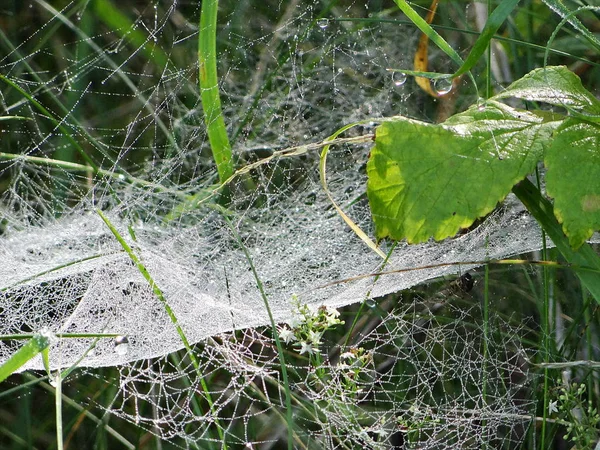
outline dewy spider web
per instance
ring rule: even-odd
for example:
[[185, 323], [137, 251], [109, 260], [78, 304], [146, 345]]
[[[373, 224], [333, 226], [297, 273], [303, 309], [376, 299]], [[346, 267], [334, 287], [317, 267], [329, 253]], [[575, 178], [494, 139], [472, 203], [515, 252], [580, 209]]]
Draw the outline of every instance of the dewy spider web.
[[[72, 2], [59, 12], [42, 0], [17, 14], [31, 14], [32, 29], [20, 31], [17, 42], [4, 35], [3, 45], [10, 50], [0, 60], [0, 73], [45, 106], [58, 121], [52, 125], [31, 102], [6, 85], [2, 91], [3, 114], [30, 117], [35, 121], [8, 121], [3, 129], [2, 200], [0, 335], [46, 330], [56, 333], [112, 333], [128, 336], [129, 351], [117, 354], [112, 339], [100, 339], [89, 353], [93, 339], [57, 339], [51, 349], [51, 365], [55, 368], [77, 364], [81, 367], [121, 366], [119, 393], [108, 409], [166, 438], [182, 437], [190, 446], [205, 438], [216, 417], [201, 399], [203, 395], [187, 359], [175, 365], [168, 355], [184, 346], [163, 306], [94, 209], [101, 209], [128, 240], [166, 297], [189, 341], [198, 344], [203, 373], [228, 372], [227, 383], [214, 387], [215, 410], [230, 440], [260, 443], [247, 431], [268, 412], [283, 405], [272, 339], [260, 331], [269, 320], [247, 261], [219, 211], [199, 199], [217, 181], [203, 125], [196, 83], [197, 6], [155, 3], [139, 13], [132, 28], [114, 30], [85, 23], [86, 5]], [[418, 36], [396, 23], [316, 21], [321, 4], [294, 1], [255, 13], [260, 20], [246, 24], [246, 6], [222, 12], [220, 67], [224, 112], [240, 167], [283, 148], [320, 141], [345, 123], [402, 113], [417, 114], [416, 96], [392, 78], [386, 68], [409, 66], [406, 50]], [[317, 386], [308, 373], [295, 386], [325, 412], [306, 426], [317, 446], [349, 448], [358, 443], [375, 443], [383, 431], [394, 429], [400, 417], [414, 437], [417, 424], [424, 448], [480, 448], [480, 439], [509, 441], [523, 421], [524, 405], [515, 400], [520, 384], [506, 384], [505, 374], [521, 374], [518, 349], [512, 337], [497, 347], [502, 354], [482, 356], [476, 343], [481, 341], [481, 329], [464, 330], [456, 323], [430, 327], [423, 319], [405, 320], [406, 311], [388, 316], [360, 343], [374, 355], [354, 397], [339, 397], [344, 375], [341, 366], [330, 365], [331, 387]], [[347, 228], [325, 197], [318, 180], [317, 150], [292, 158], [277, 158], [232, 184], [233, 201], [227, 212], [250, 252], [278, 323], [291, 319], [291, 294], [296, 293], [304, 303], [339, 307], [405, 289], [431, 278], [457, 272], [453, 267], [416, 271], [319, 288], [333, 281], [379, 270], [382, 261]], [[510, 199], [479, 228], [456, 239], [416, 246], [398, 245], [385, 269], [411, 268], [437, 263], [499, 258], [536, 249], [542, 241], [535, 223]], [[329, 186], [337, 202], [367, 233], [372, 233], [364, 191], [368, 146], [340, 146], [329, 156]], [[443, 394], [444, 403], [432, 405], [430, 389], [442, 389], [445, 377], [470, 381], [464, 392]], [[54, 164], [50, 160], [81, 161], [74, 152], [74, 141], [103, 169], [98, 175], [78, 169], [73, 163]], [[334, 7], [328, 17], [364, 17], [368, 11], [353, 4]], [[0, 362], [5, 361], [19, 345], [1, 341]], [[478, 399], [483, 373], [490, 388], [487, 404]], [[137, 404], [146, 402], [154, 407], [154, 416], [145, 418]], [[440, 374], [435, 349], [449, 350]], [[366, 398], [380, 404], [376, 411], [360, 411]], [[40, 358], [23, 369], [42, 369]], [[374, 123], [354, 132], [371, 133]], [[382, 369], [384, 356], [395, 361]], [[241, 422], [244, 433], [232, 436]]]

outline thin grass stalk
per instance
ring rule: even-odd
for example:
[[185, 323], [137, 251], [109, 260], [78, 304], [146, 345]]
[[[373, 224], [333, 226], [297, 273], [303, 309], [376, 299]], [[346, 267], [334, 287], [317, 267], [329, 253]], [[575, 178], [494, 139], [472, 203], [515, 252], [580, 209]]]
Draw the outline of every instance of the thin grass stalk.
[[183, 330], [180, 325], [174, 312], [170, 306], [162, 291], [154, 280], [149, 272], [141, 260], [110, 221], [107, 216], [97, 209], [96, 211], [113, 234], [119, 243], [143, 276], [149, 284], [153, 292], [161, 302], [166, 312], [174, 326], [180, 338], [195, 369], [210, 409], [215, 419], [215, 422], [219, 436], [223, 443], [223, 449], [227, 448], [224, 438], [223, 429], [218, 418], [210, 392], [201, 371], [199, 363]]
[[[542, 350], [542, 362], [548, 364], [550, 355], [550, 347], [549, 342], [551, 330], [549, 321], [550, 307], [549, 303], [548, 268], [544, 266], [542, 267], [543, 285], [543, 296], [541, 316], [542, 316], [541, 326]], [[544, 367], [543, 384], [543, 406], [541, 430], [541, 448], [545, 448], [545, 444], [547, 431], [548, 407], [549, 403], [549, 369]], [[548, 260], [546, 233], [542, 228], [542, 260]], [[537, 185], [541, 186], [540, 181], [539, 172], [536, 168], [536, 173]]]
[[[483, 369], [482, 367], [483, 381], [482, 394], [484, 409], [488, 403], [488, 378], [487, 380], [488, 369], [487, 364], [489, 356], [489, 341], [490, 337], [489, 316], [490, 303], [489, 292], [489, 264], [486, 263], [484, 273], [484, 288], [483, 311], [483, 329], [484, 333], [483, 342]], [[484, 435], [486, 434], [487, 426], [487, 422], [485, 419], [482, 423], [482, 427]], [[483, 448], [488, 448], [487, 442]]]
[[291, 392], [289, 384], [289, 380], [285, 360], [284, 350], [280, 340], [277, 328], [263, 284], [257, 272], [250, 254], [241, 237], [233, 225], [228, 217], [224, 216], [226, 222], [239, 245], [242, 250], [251, 269], [268, 314], [274, 337], [279, 358], [286, 397], [285, 401], [286, 405], [286, 420], [288, 428], [288, 450], [293, 450], [294, 433], [293, 431], [294, 425], [291, 401]]
[[[342, 348], [346, 349], [351, 338], [354, 330], [364, 308], [367, 301], [370, 299], [372, 288], [366, 294], [364, 299], [361, 303], [359, 308], [354, 317], [354, 319], [348, 331]], [[397, 245], [397, 242], [394, 242], [387, 254], [386, 258], [380, 267], [378, 271], [382, 272], [389, 261], [389, 259]], [[376, 275], [373, 281], [373, 287], [379, 279], [380, 275]]]
[[217, 70], [216, 43], [216, 32], [218, 5], [218, 0], [206, 0], [202, 2], [199, 29], [198, 52], [199, 74], [199, 85], [207, 132], [214, 160], [216, 164], [221, 185], [232, 176], [234, 172], [233, 156], [223, 117], [219, 92]]
[[[486, 406], [488, 401], [487, 394], [488, 383], [487, 376], [488, 371], [487, 364], [489, 353], [489, 310], [490, 306], [489, 291], [489, 264], [486, 263], [484, 273], [484, 288], [483, 311], [484, 342], [483, 343], [483, 384], [482, 395], [484, 407]], [[487, 42], [486, 53], [486, 86], [485, 93], [486, 99], [493, 95], [491, 83], [491, 78], [492, 74], [491, 69], [492, 62], [491, 45], [491, 37], [495, 33], [495, 29], [491, 34]], [[489, 12], [491, 8], [491, 0], [487, 0], [487, 5], [488, 23], [489, 21]], [[485, 419], [482, 423], [483, 433], [486, 434], [487, 422]], [[480, 39], [484, 36], [487, 30], [487, 23], [477, 42], [478, 44]], [[489, 244], [486, 238], [486, 247]], [[488, 447], [486, 442], [484, 448]]]
[[53, 384], [55, 391], [55, 406], [56, 424], [56, 428], [57, 450], [63, 450], [63, 434], [62, 411], [62, 376], [60, 370], [57, 371], [52, 384]]
[[[493, 90], [491, 81], [492, 77], [492, 50], [491, 39], [493, 38], [493, 34], [488, 43], [486, 51], [486, 88], [485, 92], [486, 100], [493, 96]], [[492, 7], [492, 0], [487, 0], [487, 13], [489, 18], [489, 12]], [[483, 30], [482, 33], [483, 36]]]

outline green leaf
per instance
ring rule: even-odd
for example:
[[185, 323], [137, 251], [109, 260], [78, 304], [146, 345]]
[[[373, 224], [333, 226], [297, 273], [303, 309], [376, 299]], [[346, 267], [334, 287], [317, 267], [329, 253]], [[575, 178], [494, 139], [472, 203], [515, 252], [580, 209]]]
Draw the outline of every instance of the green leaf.
[[552, 131], [559, 123], [542, 115], [515, 109], [501, 103], [490, 101], [482, 106], [475, 106], [463, 113], [454, 116], [442, 125], [433, 125], [404, 118], [382, 124], [377, 130], [375, 142], [367, 167], [368, 176], [367, 191], [378, 238], [390, 237], [397, 240], [405, 238], [411, 243], [423, 242], [432, 236], [438, 240], [455, 235], [460, 228], [469, 227], [477, 218], [487, 215], [509, 193], [513, 185], [532, 172], [538, 160], [542, 158], [544, 144], [550, 139]]
[[547, 168], [546, 181], [547, 194], [554, 198], [554, 212], [569, 240], [570, 245], [574, 248], [579, 248], [595, 231], [600, 229], [600, 125], [575, 118], [568, 118], [556, 131], [552, 144], [545, 154], [544, 163]]
[[549, 66], [545, 68], [535, 69], [520, 79], [511, 84], [505, 91], [493, 97], [494, 100], [513, 97], [529, 101], [543, 102], [573, 110], [578, 110], [584, 113], [594, 115], [600, 114], [600, 102], [588, 91], [584, 88], [579, 77], [564, 66]]
[[4, 381], [9, 376], [46, 348], [49, 346], [49, 338], [37, 332], [30, 340], [17, 351], [5, 362], [0, 367], [0, 382]]

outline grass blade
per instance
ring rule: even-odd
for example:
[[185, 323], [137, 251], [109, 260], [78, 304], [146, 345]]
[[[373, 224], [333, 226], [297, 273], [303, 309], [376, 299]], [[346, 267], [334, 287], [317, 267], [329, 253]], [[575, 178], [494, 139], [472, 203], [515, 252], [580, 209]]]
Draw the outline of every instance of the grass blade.
[[454, 78], [461, 75], [472, 69], [490, 45], [491, 40], [500, 27], [515, 8], [519, 2], [519, 0], [503, 0], [499, 6], [490, 14], [484, 28], [479, 36], [465, 61], [457, 71], [453, 75]]
[[34, 357], [48, 347], [50, 342], [48, 337], [40, 333], [36, 333], [30, 340], [10, 357], [5, 363], [0, 366], [0, 382], [3, 381]]
[[223, 183], [233, 175], [234, 169], [232, 152], [223, 117], [219, 93], [216, 60], [216, 28], [217, 22], [218, 0], [208, 0], [202, 2], [199, 30], [198, 52], [199, 72], [199, 84], [207, 131], [214, 159], [216, 164], [220, 182]]
[[577, 270], [576, 272], [583, 286], [588, 289], [597, 302], [600, 303], [600, 276], [593, 270], [600, 270], [600, 255], [599, 257], [588, 243], [584, 244], [576, 251], [571, 248], [568, 238], [565, 236], [560, 225], [554, 215], [552, 205], [548, 200], [544, 198], [536, 187], [527, 178], [513, 187], [513, 192], [526, 207], [531, 214], [542, 226], [544, 230], [551, 239], [568, 263], [592, 270]]

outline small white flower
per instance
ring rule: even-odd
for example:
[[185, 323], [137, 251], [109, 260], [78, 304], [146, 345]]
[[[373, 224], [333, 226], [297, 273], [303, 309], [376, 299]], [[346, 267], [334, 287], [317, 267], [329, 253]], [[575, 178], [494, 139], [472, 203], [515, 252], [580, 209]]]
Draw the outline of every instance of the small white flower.
[[316, 346], [319, 344], [322, 336], [322, 333], [320, 332], [315, 332], [314, 330], [310, 330], [308, 333], [308, 340], [313, 344]]
[[329, 306], [326, 306], [326, 311], [328, 315], [329, 316], [335, 318], [339, 317], [340, 316], [340, 312], [336, 309]]
[[282, 340], [287, 344], [296, 340], [296, 337], [291, 329], [287, 328], [281, 328], [279, 331], [279, 336], [281, 340]]
[[354, 359], [355, 357], [355, 355], [351, 352], [345, 352], [340, 355], [340, 359]]
[[305, 353], [307, 353], [311, 355], [315, 353], [314, 352], [313, 344], [305, 341], [300, 342], [301, 346], [299, 353], [301, 355]]
[[328, 327], [331, 327], [336, 325], [341, 324], [341, 321], [336, 317], [339, 316], [339, 311], [337, 315], [338, 316], [336, 316], [329, 314], [326, 317], [326, 322]]
[[558, 413], [558, 409], [557, 405], [558, 401], [551, 401], [548, 406], [549, 414]]
[[304, 322], [304, 320], [302, 317], [295, 315], [288, 321], [288, 325], [293, 329], [300, 327]]

